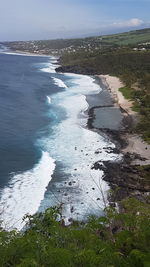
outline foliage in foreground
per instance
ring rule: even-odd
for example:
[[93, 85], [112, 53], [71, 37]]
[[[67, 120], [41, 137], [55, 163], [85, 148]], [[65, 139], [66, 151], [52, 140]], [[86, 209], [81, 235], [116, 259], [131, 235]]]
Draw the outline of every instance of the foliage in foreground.
[[[120, 214], [114, 210], [109, 208], [106, 211], [106, 216], [98, 218], [91, 217], [87, 223], [74, 222], [71, 226], [66, 227], [61, 219], [58, 208], [50, 208], [44, 213], [37, 214], [33, 216], [27, 216], [28, 222], [28, 227], [26, 231], [22, 233], [19, 233], [15, 231], [9, 232], [1, 230], [0, 235], [0, 266], [35, 267], [33, 266], [72, 267], [76, 266], [81, 267], [127, 267], [150, 267], [150, 226], [149, 222], [150, 218], [150, 209], [149, 205], [144, 204], [134, 199], [130, 199], [123, 202], [124, 212]], [[60, 219], [58, 222], [58, 216]]]

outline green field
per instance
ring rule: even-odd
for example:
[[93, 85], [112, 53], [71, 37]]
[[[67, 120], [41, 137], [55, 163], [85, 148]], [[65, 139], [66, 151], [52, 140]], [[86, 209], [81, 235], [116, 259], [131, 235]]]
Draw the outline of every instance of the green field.
[[133, 31], [117, 34], [98, 36], [85, 38], [67, 39], [45, 40], [23, 42], [11, 42], [3, 43], [7, 45], [11, 48], [11, 49], [16, 50], [32, 52], [38, 52], [46, 54], [62, 54], [65, 52], [70, 52], [85, 51], [85, 52], [98, 50], [101, 49], [118, 47], [127, 46], [129, 45], [134, 47], [142, 43], [149, 43], [150, 41], [150, 28], [145, 29]]
[[119, 34], [110, 35], [106, 36], [103, 37], [103, 41], [110, 43], [115, 44], [122, 46], [127, 45], [136, 45], [142, 43], [150, 42], [150, 30], [148, 27], [148, 29], [133, 31], [125, 33]]

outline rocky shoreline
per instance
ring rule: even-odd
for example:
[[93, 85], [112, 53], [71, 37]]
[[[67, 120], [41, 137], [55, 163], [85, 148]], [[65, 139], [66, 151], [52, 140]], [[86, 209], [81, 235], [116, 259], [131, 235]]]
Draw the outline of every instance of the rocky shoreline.
[[[92, 168], [99, 169], [104, 171], [104, 175], [103, 179], [107, 182], [112, 190], [109, 198], [110, 203], [118, 202], [127, 197], [135, 197], [139, 199], [144, 201], [148, 201], [148, 198], [150, 190], [150, 185], [149, 181], [145, 178], [143, 173], [141, 170], [142, 166], [147, 159], [142, 157], [140, 154], [134, 153], [134, 151], [126, 152], [125, 151], [128, 145], [128, 139], [126, 138], [127, 134], [132, 131], [133, 119], [132, 115], [128, 114], [120, 105], [119, 108], [123, 115], [122, 124], [123, 127], [120, 129], [114, 129], [99, 127], [96, 128], [94, 125], [95, 117], [95, 109], [101, 109], [105, 106], [94, 106], [90, 107], [88, 114], [89, 115], [88, 124], [89, 129], [98, 131], [101, 134], [107, 135], [114, 142], [116, 146], [115, 150], [110, 150], [109, 153], [121, 153], [123, 156], [121, 160], [113, 162], [111, 161], [96, 162]], [[108, 91], [110, 90], [104, 79], [99, 77], [99, 81], [100, 85], [103, 89]], [[146, 175], [150, 170], [150, 165], [147, 165], [146, 169], [145, 167]], [[115, 106], [115, 101], [113, 101], [113, 104], [104, 107], [110, 107]], [[140, 161], [140, 164], [133, 163], [137, 160]]]
[[[132, 131], [133, 127], [137, 122], [137, 114], [131, 110], [132, 103], [128, 100], [124, 99], [121, 93], [114, 89], [109, 79], [112, 78], [118, 82], [118, 88], [123, 86], [122, 82], [116, 77], [112, 77], [108, 75], [96, 75], [95, 71], [91, 68], [81, 68], [77, 65], [78, 66], [61, 66], [56, 68], [56, 72], [64, 72], [80, 74], [87, 75], [94, 75], [96, 83], [98, 83], [103, 90], [103, 93], [106, 93], [107, 104], [99, 103], [100, 99], [101, 98], [97, 98], [97, 95], [93, 95], [94, 99], [92, 104], [90, 104], [91, 100], [91, 96], [86, 97], [89, 104], [88, 117], [88, 123], [87, 127], [92, 130], [96, 131], [108, 138], [115, 144], [116, 148], [108, 152], [113, 153], [122, 154], [122, 158], [121, 161], [114, 162], [112, 161], [95, 162], [93, 168], [102, 170], [104, 171], [104, 175], [103, 179], [107, 182], [112, 190], [109, 197], [110, 203], [114, 203], [122, 200], [127, 197], [132, 197], [132, 196], [144, 201], [149, 201], [148, 197], [150, 194], [150, 184], [149, 179], [147, 179], [143, 176], [143, 172], [141, 171], [140, 166], [147, 166], [146, 171], [146, 177], [148, 172], [150, 172], [150, 147], [145, 159], [145, 153], [141, 153], [145, 148], [143, 147], [148, 145], [146, 144], [142, 145], [141, 150], [137, 149], [132, 149], [132, 145], [130, 148], [130, 137], [132, 140]], [[105, 127], [97, 127], [94, 124], [96, 117], [95, 111], [105, 109], [113, 108], [117, 107], [122, 115], [121, 128], [118, 124], [115, 128], [107, 126]], [[136, 146], [138, 136], [136, 136], [134, 146]], [[109, 98], [111, 95], [111, 101]]]
[[[80, 74], [87, 75], [94, 75], [96, 81], [104, 90], [107, 94], [112, 95], [111, 103], [104, 105], [102, 103], [100, 106], [97, 99], [98, 104], [89, 106], [88, 115], [88, 123], [87, 127], [90, 129], [98, 132], [102, 135], [109, 137], [112, 142], [115, 143], [116, 148], [108, 152], [111, 153], [123, 154], [121, 161], [113, 162], [106, 161], [100, 162], [95, 162], [93, 168], [102, 170], [104, 171], [104, 175], [103, 179], [107, 182], [112, 190], [109, 197], [110, 203], [117, 202], [127, 197], [132, 196], [144, 201], [148, 201], [147, 195], [148, 197], [150, 194], [150, 184], [149, 179], [145, 179], [139, 167], [145, 165], [147, 166], [146, 173], [150, 172], [150, 155], [149, 160], [141, 155], [140, 151], [136, 153], [130, 148], [128, 149], [130, 140], [129, 137], [132, 131], [132, 127], [136, 120], [123, 106], [116, 99], [116, 94], [112, 92], [108, 82], [106, 80], [106, 76], [111, 76], [107, 75], [95, 75], [95, 71], [91, 68], [84, 69], [77, 66], [69, 67], [71, 66], [62, 66], [55, 68], [56, 72], [64, 72]], [[113, 129], [106, 127], [95, 127], [94, 123], [95, 117], [95, 110], [106, 108], [111, 108], [116, 106], [116, 102], [119, 109], [123, 116], [122, 121], [122, 126], [124, 127]], [[95, 94], [93, 98], [98, 97]], [[88, 98], [87, 101], [89, 103]], [[150, 151], [150, 144], [149, 149]], [[136, 141], [135, 144], [136, 147]]]

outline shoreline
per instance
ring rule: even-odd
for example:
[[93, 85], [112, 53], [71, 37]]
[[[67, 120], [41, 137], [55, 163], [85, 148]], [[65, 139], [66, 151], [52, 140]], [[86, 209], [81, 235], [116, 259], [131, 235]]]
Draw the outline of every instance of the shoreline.
[[[114, 105], [114, 99], [111, 94], [108, 86], [109, 85], [104, 82], [104, 79], [102, 79], [97, 75], [95, 75], [95, 82], [103, 89], [98, 94], [94, 95], [86, 96], [87, 101], [89, 105], [88, 114], [88, 122], [87, 126], [90, 130], [94, 130], [103, 135], [107, 135], [116, 145], [118, 149], [122, 149], [126, 147], [127, 143], [127, 142], [122, 139], [121, 134], [126, 131], [124, 130], [130, 126], [130, 121], [127, 117], [123, 117], [124, 113], [120, 107]], [[118, 109], [118, 110], [122, 116], [122, 118], [119, 117], [120, 121], [120, 123], [114, 127], [110, 124], [109, 126], [107, 120], [107, 126], [105, 127], [99, 127], [101, 126], [96, 127], [93, 122], [97, 116], [98, 115], [94, 112], [99, 109], [100, 111], [104, 109], [106, 109], [104, 108], [110, 109], [109, 116], [111, 112], [112, 112], [114, 108]], [[106, 98], [104, 98], [104, 93], [106, 96]], [[93, 101], [90, 101], [92, 97]], [[114, 122], [111, 123], [114, 124]]]
[[109, 186], [112, 188], [113, 192], [109, 200], [111, 204], [111, 202], [117, 202], [127, 197], [133, 196], [145, 201], [146, 197], [150, 190], [150, 185], [144, 179], [139, 171], [139, 167], [146, 166], [150, 165], [150, 145], [146, 144], [139, 135], [134, 134], [130, 132], [132, 126], [137, 120], [137, 113], [132, 110], [132, 104], [129, 100], [125, 99], [119, 89], [123, 84], [117, 77], [113, 77], [108, 75], [98, 75], [94, 77], [99, 79], [100, 86], [102, 86], [103, 90], [107, 90], [111, 96], [113, 103], [113, 107], [119, 108], [123, 115], [123, 119], [122, 119], [124, 127], [120, 129], [115, 130], [107, 128], [105, 129], [99, 128], [95, 128], [93, 124], [96, 118], [95, 109], [99, 109], [103, 107], [99, 106], [93, 106], [89, 108], [89, 113], [88, 125], [89, 129], [98, 131], [107, 135], [112, 139], [116, 146], [116, 150], [120, 152], [123, 156], [122, 160], [118, 162], [111, 162], [105, 161], [103, 167], [101, 162], [97, 162], [93, 165], [95, 169], [99, 169], [104, 171], [103, 179], [108, 182]]
[[[137, 124], [138, 120], [138, 113], [132, 110], [133, 102], [125, 98], [119, 90], [119, 88], [123, 87], [124, 85], [120, 80], [119, 78], [107, 75], [101, 75], [98, 77], [102, 78], [108, 87], [114, 100], [115, 105], [119, 107], [120, 107], [122, 111], [123, 109], [124, 115], [129, 117], [131, 121], [131, 127], [129, 125], [129, 130], [133, 126]], [[133, 164], [137, 164], [142, 165], [150, 164], [150, 145], [147, 144], [139, 135], [125, 131], [125, 132], [122, 138], [127, 140], [127, 145], [122, 151], [123, 154], [128, 152], [129, 153], [134, 153], [145, 159], [144, 161], [139, 159], [132, 162]]]
[[[112, 98], [112, 103], [109, 105], [105, 105], [101, 106], [93, 104], [99, 100], [97, 98], [100, 93], [97, 95], [93, 95], [94, 100], [92, 106], [89, 105], [89, 108], [87, 112], [88, 117], [88, 121], [87, 126], [90, 130], [98, 132], [98, 133], [107, 137], [114, 142], [115, 146], [116, 146], [115, 151], [122, 154], [124, 156], [120, 162], [103, 162], [105, 166], [101, 166], [101, 162], [95, 162], [94, 167], [95, 169], [99, 169], [104, 171], [104, 179], [109, 185], [113, 190], [113, 198], [111, 195], [111, 200], [114, 202], [122, 199], [129, 196], [134, 196], [141, 197], [141, 194], [146, 193], [150, 191], [150, 187], [147, 188], [147, 185], [140, 184], [143, 178], [139, 177], [139, 173], [136, 167], [140, 165], [142, 166], [145, 165], [150, 164], [150, 159], [149, 154], [150, 150], [150, 146], [145, 143], [140, 136], [130, 133], [133, 122], [136, 123], [137, 119], [136, 113], [132, 111], [132, 102], [124, 98], [121, 92], [119, 92], [119, 88], [123, 86], [119, 78], [108, 75], [89, 75], [94, 77], [99, 86], [106, 90]], [[123, 129], [110, 129], [107, 127], [102, 128], [93, 126], [93, 122], [96, 117], [94, 113], [95, 111], [101, 108], [112, 108], [114, 107], [118, 108], [121, 112], [123, 116], [122, 121], [123, 125]], [[42, 56], [55, 57], [58, 62], [59, 58], [52, 55], [41, 55], [37, 53], [32, 56]], [[31, 55], [30, 51], [23, 54], [27, 54]], [[21, 53], [23, 51], [15, 51]], [[92, 95], [88, 96], [92, 98]], [[147, 155], [148, 159], [145, 159]], [[117, 194], [115, 193], [117, 189]], [[113, 153], [114, 151], [109, 152]], [[140, 182], [137, 180], [141, 180]]]
[[53, 55], [42, 54], [38, 53], [33, 53], [25, 51], [17, 50], [8, 50], [10, 51], [6, 51], [0, 52], [2, 54], [7, 54], [18, 55], [22, 56], [20, 55], [25, 56], [30, 56], [45, 57], [54, 57], [57, 61], [58, 59], [58, 57]]

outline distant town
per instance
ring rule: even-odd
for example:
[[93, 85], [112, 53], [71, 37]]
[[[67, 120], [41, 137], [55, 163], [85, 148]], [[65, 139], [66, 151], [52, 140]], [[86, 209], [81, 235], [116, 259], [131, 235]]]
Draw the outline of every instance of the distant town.
[[140, 50], [144, 51], [150, 49], [150, 28], [147, 29], [139, 30], [118, 34], [100, 36], [84, 38], [74, 39], [63, 39], [51, 40], [29, 41], [4, 42], [4, 44], [11, 48], [12, 50], [19, 51], [28, 52], [37, 54], [54, 55], [63, 55], [61, 54], [66, 53], [87, 52], [94, 53], [107, 48], [111, 48], [115, 49], [129, 46], [128, 47], [135, 51]]

